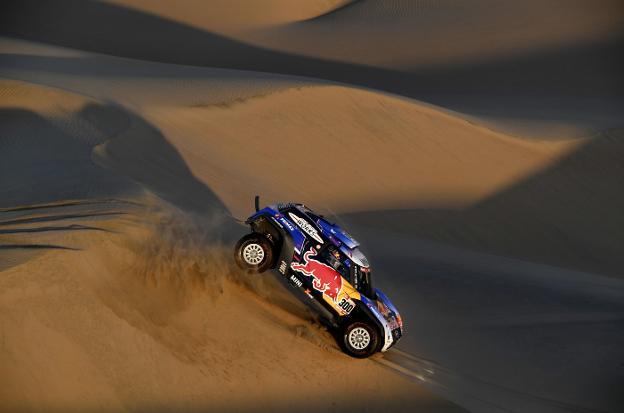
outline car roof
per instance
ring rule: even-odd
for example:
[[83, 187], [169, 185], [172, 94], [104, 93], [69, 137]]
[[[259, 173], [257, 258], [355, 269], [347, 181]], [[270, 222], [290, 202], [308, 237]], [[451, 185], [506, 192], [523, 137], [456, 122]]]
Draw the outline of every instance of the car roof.
[[325, 237], [329, 239], [336, 244], [343, 253], [350, 258], [353, 262], [362, 267], [369, 268], [369, 263], [366, 257], [359, 249], [360, 243], [337, 224], [332, 223], [323, 217], [316, 214], [308, 208], [303, 205], [299, 205], [299, 210], [305, 213], [311, 220], [315, 222]]
[[337, 239], [341, 245], [344, 244], [347, 248], [352, 249], [357, 248], [360, 244], [351, 236], [339, 226], [335, 224], [331, 223], [325, 219], [320, 217], [316, 221], [321, 230], [325, 236], [331, 239]]

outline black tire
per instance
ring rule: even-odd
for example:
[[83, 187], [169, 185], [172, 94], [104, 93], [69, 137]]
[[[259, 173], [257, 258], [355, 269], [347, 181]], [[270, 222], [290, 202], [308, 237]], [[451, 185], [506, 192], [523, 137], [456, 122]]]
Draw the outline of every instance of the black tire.
[[274, 255], [273, 247], [269, 240], [261, 234], [255, 233], [251, 233], [241, 238], [237, 243], [234, 250], [234, 257], [236, 263], [241, 269], [256, 273], [261, 273], [266, 271], [272, 267], [274, 260]]
[[378, 351], [380, 342], [380, 335], [377, 328], [369, 322], [360, 320], [350, 322], [344, 325], [341, 330], [340, 339], [340, 343], [342, 348], [345, 353], [355, 358], [366, 358]]

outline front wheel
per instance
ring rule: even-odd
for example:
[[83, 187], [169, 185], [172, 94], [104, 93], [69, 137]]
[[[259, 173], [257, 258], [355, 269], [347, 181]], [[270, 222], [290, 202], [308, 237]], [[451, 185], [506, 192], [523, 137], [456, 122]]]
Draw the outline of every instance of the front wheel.
[[259, 273], [264, 272], [270, 268], [273, 262], [274, 253], [272, 245], [267, 238], [257, 233], [252, 233], [245, 236], [238, 241], [234, 250], [234, 255], [235, 261], [240, 268], [246, 270]]
[[344, 352], [353, 357], [358, 358], [365, 358], [370, 356], [376, 352], [379, 342], [379, 334], [376, 328], [372, 325], [363, 321], [356, 321], [343, 326], [341, 337], [341, 346]]

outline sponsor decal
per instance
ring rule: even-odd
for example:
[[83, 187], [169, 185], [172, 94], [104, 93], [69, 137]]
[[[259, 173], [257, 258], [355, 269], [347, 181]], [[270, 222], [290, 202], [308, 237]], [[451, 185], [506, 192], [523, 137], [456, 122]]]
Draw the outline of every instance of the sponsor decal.
[[382, 315], [385, 317], [383, 318], [388, 318], [390, 315], [390, 310], [381, 300], [377, 300], [376, 302], [377, 304], [377, 308]]
[[301, 288], [303, 284], [301, 280], [300, 280], [293, 274], [292, 276], [291, 274], [290, 280], [296, 285]]
[[279, 219], [280, 222], [291, 231], [291, 232], [295, 230], [295, 228], [285, 217], [281, 216]]
[[317, 230], [310, 223], [304, 219], [294, 214], [289, 212], [290, 217], [303, 231], [315, 240], [321, 244], [323, 244], [323, 240], [319, 235]]
[[342, 276], [335, 270], [331, 267], [310, 257], [317, 255], [314, 248], [310, 248], [303, 256], [303, 263], [291, 263], [291, 268], [296, 271], [314, 279], [312, 285], [315, 290], [319, 291], [329, 298], [335, 303], [337, 302], [338, 295], [342, 288]]
[[279, 268], [279, 272], [284, 275], [285, 275], [287, 267], [287, 265], [285, 261], [281, 261]]
[[281, 224], [279, 220], [273, 217], [271, 217], [276, 224], [281, 228], [283, 229], [283, 225]]
[[312, 295], [310, 290], [309, 289], [305, 289], [305, 291], [304, 291], [308, 296], [309, 298], [313, 299], [314, 297]]
[[350, 314], [355, 307], [355, 305], [352, 300], [343, 297], [338, 304], [338, 305], [345, 313], [346, 314]]

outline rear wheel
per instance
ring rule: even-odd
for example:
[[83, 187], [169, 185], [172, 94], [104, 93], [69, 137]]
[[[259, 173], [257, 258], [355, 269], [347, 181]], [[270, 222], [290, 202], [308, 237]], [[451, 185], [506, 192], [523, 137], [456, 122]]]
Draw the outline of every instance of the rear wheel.
[[341, 345], [345, 353], [356, 358], [365, 358], [370, 356], [377, 351], [380, 337], [376, 327], [365, 321], [355, 321], [345, 325], [342, 330]]
[[274, 256], [273, 246], [267, 238], [260, 234], [256, 233], [252, 233], [245, 236], [238, 241], [234, 249], [235, 260], [238, 266], [242, 269], [254, 272], [261, 273], [271, 268]]

